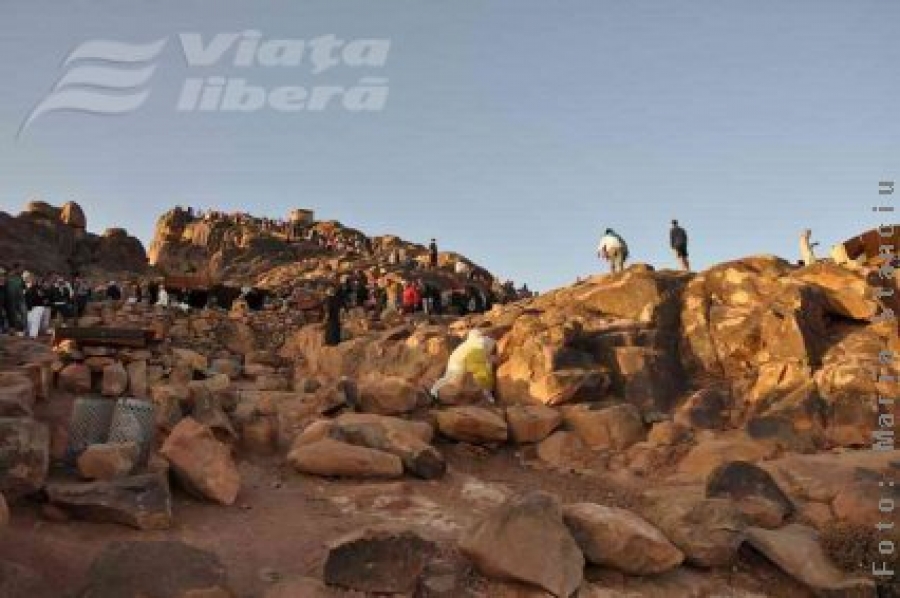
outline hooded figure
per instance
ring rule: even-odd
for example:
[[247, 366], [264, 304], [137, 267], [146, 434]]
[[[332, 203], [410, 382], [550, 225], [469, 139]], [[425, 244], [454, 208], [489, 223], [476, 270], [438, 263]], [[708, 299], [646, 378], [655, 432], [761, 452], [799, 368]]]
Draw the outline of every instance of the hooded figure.
[[485, 398], [492, 402], [494, 400], [492, 392], [494, 384], [493, 364], [491, 359], [496, 343], [493, 339], [487, 336], [479, 329], [472, 329], [464, 342], [457, 347], [450, 356], [444, 376], [433, 385], [430, 392], [433, 397], [438, 397], [442, 387], [448, 384], [461, 381], [467, 372], [471, 374], [476, 383], [484, 390]]
[[606, 229], [598, 247], [598, 256], [609, 261], [611, 270], [614, 273], [624, 271], [624, 262], [628, 259], [629, 253], [627, 244], [621, 236], [616, 233], [613, 229]]
[[814, 247], [819, 243], [811, 243], [811, 236], [812, 232], [810, 229], [806, 229], [801, 232], [800, 239], [800, 248], [801, 258], [804, 264], [808, 266], [816, 263], [817, 259], [814, 252]]

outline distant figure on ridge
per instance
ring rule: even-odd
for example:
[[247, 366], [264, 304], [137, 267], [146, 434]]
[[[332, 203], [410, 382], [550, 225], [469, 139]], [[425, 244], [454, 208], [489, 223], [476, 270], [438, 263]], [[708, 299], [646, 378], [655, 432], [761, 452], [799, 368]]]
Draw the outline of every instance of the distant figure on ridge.
[[816, 263], [817, 259], [814, 253], [814, 247], [818, 245], [818, 243], [811, 243], [811, 229], [806, 229], [801, 232], [800, 239], [800, 247], [801, 259], [804, 265], [812, 265]]
[[608, 261], [610, 265], [610, 269], [612, 273], [622, 272], [629, 253], [627, 244], [621, 236], [616, 233], [613, 229], [608, 228], [602, 238], [598, 247], [598, 256]]
[[341, 341], [341, 321], [340, 323], [341, 312], [344, 306], [343, 298], [336, 287], [333, 286], [328, 289], [325, 301], [325, 345], [330, 346], [337, 346]]
[[677, 220], [672, 220], [672, 226], [670, 230], [670, 245], [675, 254], [680, 266], [683, 271], [690, 271], [690, 266], [688, 256], [688, 237], [685, 229], [680, 226]]
[[433, 270], [438, 268], [438, 248], [436, 242], [436, 240], [432, 238], [429, 247], [429, 267]]

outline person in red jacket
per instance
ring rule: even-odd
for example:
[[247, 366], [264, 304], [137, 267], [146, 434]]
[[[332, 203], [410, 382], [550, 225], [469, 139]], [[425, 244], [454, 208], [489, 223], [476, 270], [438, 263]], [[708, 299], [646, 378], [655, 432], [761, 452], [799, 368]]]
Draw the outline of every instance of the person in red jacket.
[[422, 298], [416, 286], [410, 281], [406, 281], [402, 297], [403, 311], [407, 314], [412, 314], [417, 310]]

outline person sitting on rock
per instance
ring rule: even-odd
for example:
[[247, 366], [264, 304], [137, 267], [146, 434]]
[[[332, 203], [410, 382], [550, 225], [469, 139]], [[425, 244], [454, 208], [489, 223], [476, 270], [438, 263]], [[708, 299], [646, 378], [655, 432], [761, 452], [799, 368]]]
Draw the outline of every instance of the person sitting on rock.
[[622, 272], [629, 254], [628, 247], [623, 238], [612, 229], [608, 228], [602, 238], [598, 247], [598, 256], [608, 261], [610, 265], [610, 269], [612, 273]]
[[466, 374], [470, 374], [476, 383], [482, 390], [487, 401], [493, 402], [494, 373], [492, 356], [496, 343], [493, 339], [486, 335], [479, 329], [475, 328], [469, 331], [466, 340], [451, 353], [444, 376], [435, 383], [430, 390], [431, 396], [436, 400], [439, 396], [440, 390], [448, 384], [461, 382]]

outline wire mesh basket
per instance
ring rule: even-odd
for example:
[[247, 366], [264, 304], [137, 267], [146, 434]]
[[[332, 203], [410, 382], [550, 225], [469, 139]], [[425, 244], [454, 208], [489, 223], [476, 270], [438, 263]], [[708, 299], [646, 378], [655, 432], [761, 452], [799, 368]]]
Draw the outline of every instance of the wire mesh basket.
[[110, 426], [116, 405], [114, 401], [100, 396], [83, 396], [75, 399], [70, 424], [66, 461], [71, 464], [89, 445], [105, 443], [108, 438]]
[[137, 466], [142, 467], [146, 465], [155, 437], [155, 422], [154, 405], [150, 401], [132, 398], [121, 398], [116, 402], [111, 424], [109, 428], [109, 443], [120, 443], [133, 442], [138, 445], [140, 451]]

